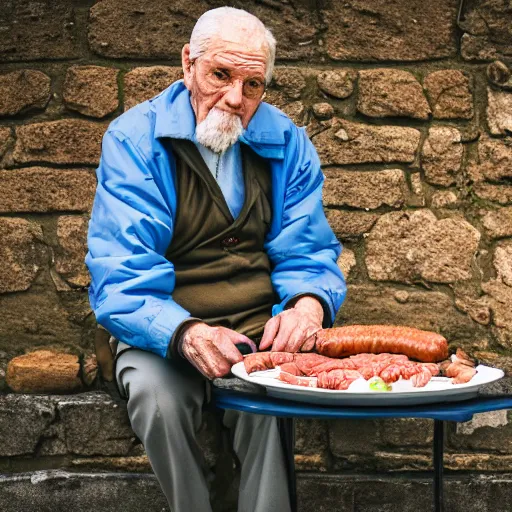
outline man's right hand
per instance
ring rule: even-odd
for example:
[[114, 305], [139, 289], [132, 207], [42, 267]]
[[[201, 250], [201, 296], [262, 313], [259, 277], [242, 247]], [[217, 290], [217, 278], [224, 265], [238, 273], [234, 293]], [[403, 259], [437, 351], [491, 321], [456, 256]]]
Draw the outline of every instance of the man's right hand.
[[243, 361], [243, 356], [234, 344], [243, 343], [249, 345], [254, 353], [257, 349], [256, 346], [249, 338], [230, 329], [223, 327], [211, 327], [204, 323], [199, 322], [187, 327], [182, 337], [181, 346], [181, 351], [188, 361], [202, 374], [209, 379], [226, 376], [230, 371], [233, 364]]

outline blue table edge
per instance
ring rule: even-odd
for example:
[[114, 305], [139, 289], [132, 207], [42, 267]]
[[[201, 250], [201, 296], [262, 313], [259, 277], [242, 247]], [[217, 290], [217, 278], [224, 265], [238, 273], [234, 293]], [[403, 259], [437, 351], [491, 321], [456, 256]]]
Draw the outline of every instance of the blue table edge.
[[286, 417], [320, 419], [350, 418], [355, 419], [390, 418], [404, 417], [427, 418], [437, 420], [462, 422], [471, 420], [474, 414], [512, 408], [512, 395], [502, 396], [483, 396], [461, 401], [436, 403], [421, 405], [397, 406], [341, 406], [319, 405], [303, 402], [297, 402], [273, 397], [213, 387], [214, 406], [224, 410], [234, 410], [286, 418]]

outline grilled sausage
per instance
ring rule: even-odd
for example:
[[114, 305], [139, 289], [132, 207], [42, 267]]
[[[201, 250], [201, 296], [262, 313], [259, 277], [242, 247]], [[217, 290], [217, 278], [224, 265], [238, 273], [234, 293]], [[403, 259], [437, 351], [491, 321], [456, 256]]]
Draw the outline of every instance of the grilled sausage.
[[316, 349], [318, 353], [331, 357], [339, 358], [361, 353], [386, 353], [402, 354], [422, 362], [436, 362], [448, 358], [448, 344], [444, 337], [436, 333], [403, 326], [381, 325], [351, 325], [342, 327], [320, 330], [316, 335]]

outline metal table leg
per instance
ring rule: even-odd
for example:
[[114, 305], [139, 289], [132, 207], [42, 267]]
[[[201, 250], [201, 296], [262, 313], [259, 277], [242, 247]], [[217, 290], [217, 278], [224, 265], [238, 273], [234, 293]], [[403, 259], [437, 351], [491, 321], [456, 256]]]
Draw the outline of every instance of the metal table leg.
[[444, 438], [444, 420], [434, 420], [433, 458], [434, 468], [434, 512], [444, 512], [443, 493], [443, 467], [444, 465], [443, 460]]
[[290, 417], [288, 418], [278, 418], [279, 430], [284, 453], [288, 482], [290, 498], [291, 512], [297, 512], [296, 476], [295, 469], [294, 453], [295, 443], [295, 427], [294, 418]]

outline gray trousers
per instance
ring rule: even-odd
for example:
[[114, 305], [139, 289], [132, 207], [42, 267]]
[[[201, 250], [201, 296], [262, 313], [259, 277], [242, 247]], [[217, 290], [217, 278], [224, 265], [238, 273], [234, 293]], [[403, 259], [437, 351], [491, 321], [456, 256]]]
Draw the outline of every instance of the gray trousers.
[[[196, 440], [196, 434], [201, 426], [203, 405], [205, 400], [206, 381], [199, 373], [187, 370], [172, 362], [150, 352], [136, 349], [131, 349], [118, 354], [116, 366], [116, 377], [120, 392], [128, 399], [127, 408], [132, 428], [142, 443], [157, 479], [168, 501], [172, 512], [211, 512], [208, 484], [209, 476], [202, 452]], [[241, 470], [237, 512], [290, 512], [290, 506], [284, 456], [279, 436], [276, 418], [233, 411], [225, 411], [223, 423], [230, 430], [233, 443], [233, 449], [241, 464]]]

